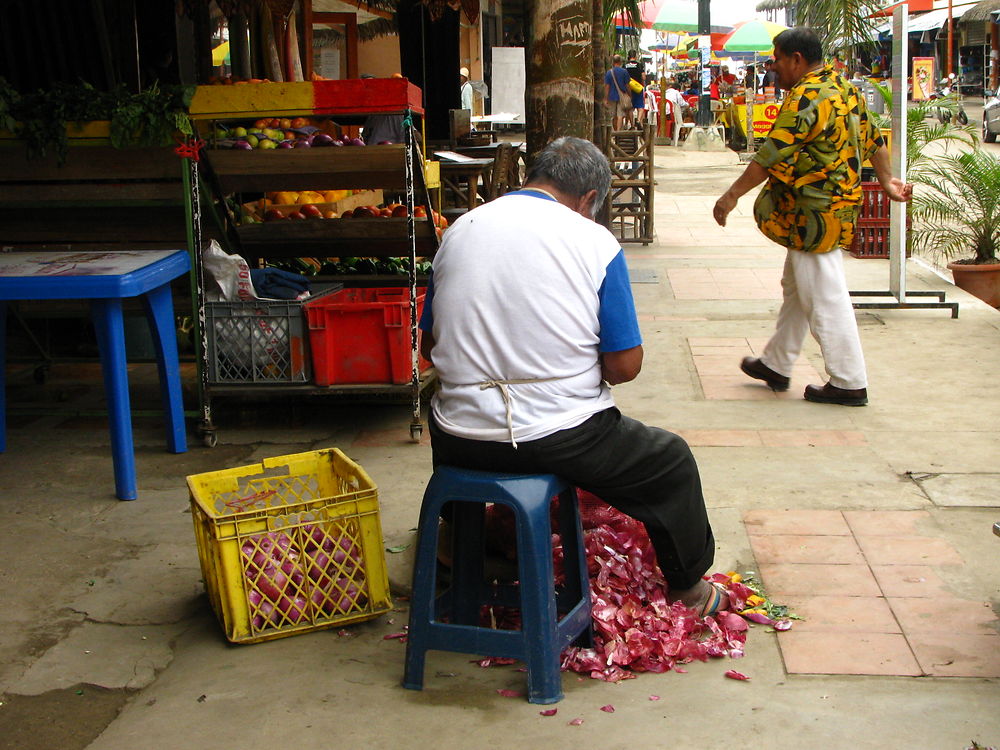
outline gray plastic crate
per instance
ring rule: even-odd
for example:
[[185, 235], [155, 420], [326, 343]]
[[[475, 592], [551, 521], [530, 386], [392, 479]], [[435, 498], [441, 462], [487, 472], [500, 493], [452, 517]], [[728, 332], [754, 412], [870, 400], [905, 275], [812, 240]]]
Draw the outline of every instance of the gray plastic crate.
[[306, 383], [311, 381], [311, 360], [308, 348], [308, 336], [302, 311], [303, 304], [320, 296], [338, 291], [344, 285], [336, 284], [324, 288], [305, 300], [297, 301], [275, 300], [258, 300], [235, 302], [208, 302], [205, 307], [208, 348], [208, 382], [214, 384], [251, 384]]

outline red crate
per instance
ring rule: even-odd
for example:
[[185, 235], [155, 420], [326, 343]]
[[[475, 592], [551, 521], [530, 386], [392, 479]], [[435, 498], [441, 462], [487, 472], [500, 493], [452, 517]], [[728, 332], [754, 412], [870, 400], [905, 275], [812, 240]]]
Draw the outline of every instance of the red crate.
[[[861, 183], [863, 194], [855, 233], [849, 253], [858, 258], [889, 258], [890, 210], [891, 200], [877, 181]], [[906, 226], [910, 226], [909, 218]]]
[[[411, 380], [411, 350], [409, 288], [351, 288], [340, 291], [304, 305], [309, 334], [315, 383], [319, 385], [350, 384], [408, 384]], [[421, 314], [425, 297], [425, 288], [418, 288], [417, 317]], [[431, 364], [419, 356], [417, 365], [422, 372]]]

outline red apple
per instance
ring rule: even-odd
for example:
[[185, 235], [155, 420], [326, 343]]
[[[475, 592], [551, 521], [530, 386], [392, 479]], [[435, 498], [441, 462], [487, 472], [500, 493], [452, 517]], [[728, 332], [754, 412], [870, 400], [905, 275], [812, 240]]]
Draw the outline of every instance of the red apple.
[[307, 217], [299, 210], [289, 213], [288, 218], [294, 220], [305, 220]]
[[399, 205], [394, 207], [392, 211], [392, 217], [406, 217], [408, 214], [407, 207], [404, 205]]
[[308, 126], [309, 122], [306, 118], [302, 117], [296, 117], [291, 120], [291, 127], [295, 129], [299, 129]]
[[272, 221], [283, 220], [287, 217], [280, 211], [276, 209], [268, 209], [264, 215], [264, 221]]
[[318, 207], [312, 204], [306, 204], [301, 206], [298, 210], [301, 213], [307, 218], [323, 218], [323, 213]]

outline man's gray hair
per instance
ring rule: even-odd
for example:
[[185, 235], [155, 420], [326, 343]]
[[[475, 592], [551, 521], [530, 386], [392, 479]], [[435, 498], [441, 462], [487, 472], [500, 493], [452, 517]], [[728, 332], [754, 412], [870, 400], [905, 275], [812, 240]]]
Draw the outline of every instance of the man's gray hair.
[[610, 188], [611, 172], [607, 157], [591, 142], [580, 138], [567, 136], [557, 139], [546, 146], [535, 158], [525, 180], [527, 184], [535, 182], [547, 182], [574, 198], [582, 196], [591, 190], [598, 190], [594, 204], [595, 210], [603, 204]]

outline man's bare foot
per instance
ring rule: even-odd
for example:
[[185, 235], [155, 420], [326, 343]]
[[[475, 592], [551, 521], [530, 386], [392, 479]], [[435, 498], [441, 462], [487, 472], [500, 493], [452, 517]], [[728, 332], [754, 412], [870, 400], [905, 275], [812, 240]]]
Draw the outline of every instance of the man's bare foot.
[[680, 601], [686, 606], [694, 609], [700, 618], [715, 614], [729, 607], [729, 599], [725, 589], [721, 585], [702, 580], [689, 589], [671, 591], [669, 597], [670, 602]]

